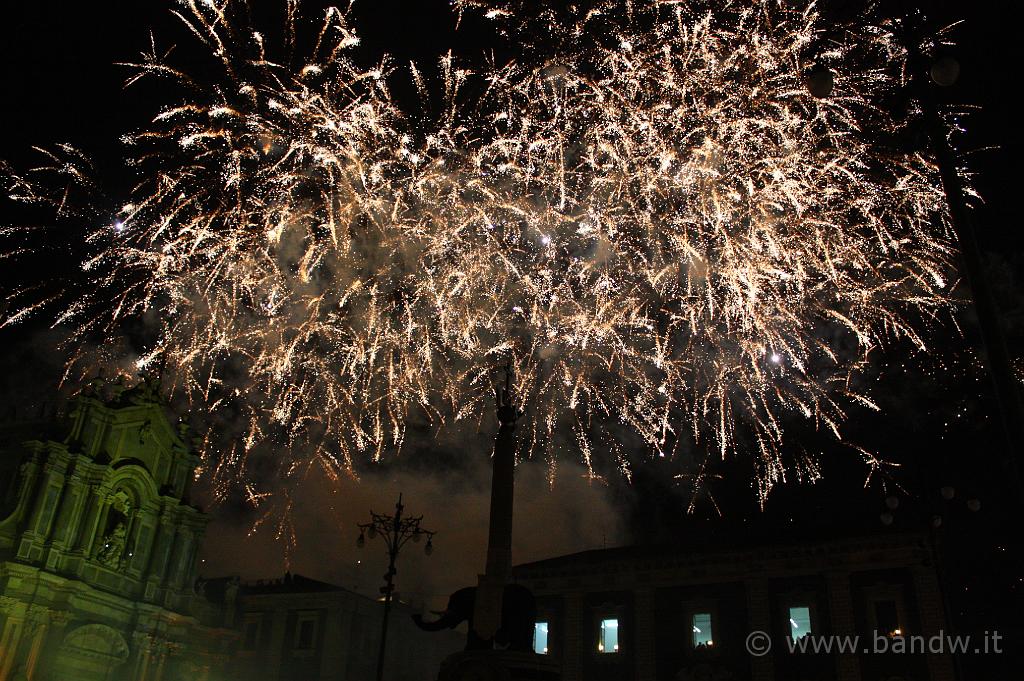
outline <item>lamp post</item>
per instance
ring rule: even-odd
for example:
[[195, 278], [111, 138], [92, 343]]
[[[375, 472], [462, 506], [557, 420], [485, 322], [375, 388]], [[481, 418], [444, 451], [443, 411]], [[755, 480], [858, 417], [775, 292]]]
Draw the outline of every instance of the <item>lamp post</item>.
[[433, 550], [432, 539], [435, 532], [420, 528], [421, 517], [403, 517], [402, 493], [399, 495], [394, 516], [374, 513], [371, 509], [371, 519], [369, 523], [359, 524], [360, 534], [357, 540], [357, 547], [364, 548], [367, 535], [371, 540], [379, 535], [384, 539], [389, 557], [388, 569], [384, 576], [385, 585], [379, 589], [384, 596], [384, 610], [376, 677], [377, 681], [382, 681], [390, 610], [394, 588], [393, 579], [396, 573], [395, 565], [400, 550], [409, 541], [418, 542], [426, 535], [425, 553], [430, 556]]
[[[935, 155], [950, 213], [952, 226], [960, 246], [961, 260], [977, 314], [988, 370], [1009, 451], [1002, 464], [1017, 486], [1017, 493], [1012, 496], [1016, 502], [1020, 501], [1020, 458], [1024, 453], [1024, 433], [1022, 405], [996, 304], [984, 270], [984, 266], [954, 149], [950, 145], [947, 127], [939, 112], [937, 88], [952, 87], [959, 75], [959, 64], [950, 57], [938, 57], [919, 48], [912, 52], [912, 87], [917, 87], [928, 133]], [[927, 28], [921, 15], [907, 16], [908, 34], [906, 41], [909, 48], [926, 43], [920, 38], [927, 34]]]

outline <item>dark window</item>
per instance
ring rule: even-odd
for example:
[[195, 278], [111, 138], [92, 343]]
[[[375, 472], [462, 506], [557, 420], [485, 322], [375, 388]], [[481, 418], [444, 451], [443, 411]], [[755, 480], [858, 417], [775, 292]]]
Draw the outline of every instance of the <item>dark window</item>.
[[902, 634], [898, 616], [897, 607], [895, 601], [889, 600], [875, 601], [876, 630], [880, 633], [891, 636], [898, 636]]
[[245, 628], [244, 649], [247, 650], [254, 650], [257, 646], [259, 630], [259, 622], [253, 621], [247, 623]]
[[297, 648], [302, 649], [309, 649], [313, 647], [313, 641], [315, 621], [308, 619], [300, 621], [299, 626], [299, 631]]

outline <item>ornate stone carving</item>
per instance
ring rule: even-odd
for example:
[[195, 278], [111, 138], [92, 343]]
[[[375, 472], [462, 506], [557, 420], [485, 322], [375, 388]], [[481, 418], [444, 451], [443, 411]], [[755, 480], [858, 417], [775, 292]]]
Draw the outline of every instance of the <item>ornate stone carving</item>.
[[61, 646], [62, 652], [70, 652], [78, 656], [107, 661], [123, 662], [128, 658], [129, 652], [128, 646], [121, 634], [109, 626], [98, 624], [88, 624], [77, 628], [68, 633]]
[[149, 404], [162, 404], [160, 392], [162, 384], [161, 378], [154, 372], [141, 373], [141, 382], [126, 392], [125, 395], [130, 403], [138, 405]]
[[17, 611], [23, 607], [21, 601], [12, 597], [0, 595], [0, 613], [9, 616], [19, 614]]
[[126, 529], [124, 523], [119, 521], [113, 529], [110, 534], [103, 538], [100, 549], [97, 555], [97, 560], [101, 563], [107, 566], [115, 569], [119, 567], [122, 555], [125, 547], [126, 537]]

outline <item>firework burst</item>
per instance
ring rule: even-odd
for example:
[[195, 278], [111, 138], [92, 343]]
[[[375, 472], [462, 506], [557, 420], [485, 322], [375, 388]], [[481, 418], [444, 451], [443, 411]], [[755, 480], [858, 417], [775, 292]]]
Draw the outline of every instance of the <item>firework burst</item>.
[[[739, 454], [752, 455], [761, 499], [788, 471], [816, 475], [815, 462], [787, 454], [784, 422], [797, 417], [838, 437], [850, 405], [875, 406], [867, 394], [853, 387], [872, 350], [901, 337], [925, 348], [925, 329], [945, 310], [953, 250], [937, 171], [926, 155], [890, 153], [876, 142], [904, 126], [875, 103], [899, 83], [906, 55], [890, 33], [876, 26], [825, 40], [815, 8], [767, 0], [716, 2], [598, 2], [576, 12], [527, 14], [517, 4], [455, 2], [459, 13], [479, 10], [525, 47], [521, 60], [473, 72], [449, 56], [441, 62], [445, 106], [432, 122], [413, 124], [393, 102], [386, 87], [395, 70], [389, 59], [365, 69], [349, 56], [358, 39], [345, 12], [331, 9], [310, 55], [269, 57], [262, 36], [246, 27], [242, 2], [180, 2], [179, 16], [217, 62], [219, 77], [183, 74], [152, 49], [133, 76], [169, 78], [189, 97], [163, 111], [128, 144], [142, 181], [115, 222], [89, 235], [97, 251], [85, 264], [101, 294], [59, 317], [81, 326], [81, 338], [115, 334], [130, 319], [157, 319], [155, 337], [139, 366], [160, 360], [179, 391], [247, 425], [238, 440], [207, 455], [224, 492], [245, 478], [249, 451], [273, 442], [286, 476], [319, 466], [332, 475], [401, 448], [409, 422], [478, 422], [489, 410], [494, 367], [511, 364], [528, 411], [530, 452], [555, 463], [560, 455], [579, 458], [593, 471], [594, 451], [608, 452], [627, 475], [636, 441], [649, 452], [672, 457], [683, 441], [706, 453], [694, 477], [699, 487], [709, 462]], [[829, 98], [812, 97], [805, 82], [812, 69], [827, 69], [833, 82]], [[48, 307], [18, 298], [8, 323]], [[285, 44], [294, 48], [298, 10], [290, 2]], [[19, 181], [20, 195], [38, 199], [37, 185]], [[414, 67], [411, 75], [427, 97], [431, 87]]]

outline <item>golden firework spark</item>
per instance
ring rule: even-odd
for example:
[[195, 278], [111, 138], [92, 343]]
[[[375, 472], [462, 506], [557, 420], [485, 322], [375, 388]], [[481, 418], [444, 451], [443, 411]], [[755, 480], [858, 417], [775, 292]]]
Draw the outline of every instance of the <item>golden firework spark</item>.
[[[113, 335], [128, 319], [159, 318], [158, 340], [138, 365], [163, 361], [177, 389], [247, 423], [240, 437], [208, 467], [226, 489], [246, 477], [247, 453], [270, 440], [279, 442], [286, 476], [319, 467], [332, 476], [351, 469], [360, 455], [376, 459], [401, 448], [410, 420], [426, 417], [439, 426], [488, 414], [493, 368], [510, 362], [529, 413], [531, 451], [554, 465], [561, 449], [593, 468], [594, 449], [609, 450], [628, 475], [627, 441], [638, 438], [653, 454], [672, 455], [685, 430], [717, 458], [745, 452], [754, 456], [761, 499], [790, 469], [816, 475], [815, 462], [785, 455], [783, 422], [795, 415], [839, 436], [849, 405], [876, 406], [853, 384], [872, 350], [901, 337], [925, 348], [924, 328], [946, 308], [953, 247], [936, 167], [922, 153], [890, 153], [873, 141], [903, 125], [872, 103], [899, 83], [906, 55], [890, 32], [878, 25], [825, 41], [815, 6], [771, 0], [597, 2], [584, 11], [526, 16], [516, 3], [455, 2], [457, 12], [478, 11], [530, 47], [522, 60], [473, 73], [449, 55], [441, 63], [446, 105], [435, 121], [413, 124], [393, 103], [386, 85], [396, 69], [389, 59], [364, 69], [349, 56], [359, 41], [346, 12], [332, 8], [308, 57], [270, 58], [263, 37], [238, 22], [240, 0], [184, 0], [178, 15], [220, 64], [220, 74], [184, 74], [152, 49], [133, 76], [171, 78], [193, 96], [164, 109], [146, 130], [128, 138], [143, 181], [115, 222], [90, 235], [100, 252], [85, 264], [110, 301], [98, 323], [79, 305], [59, 320]], [[835, 81], [831, 97], [814, 98], [804, 82], [811, 68], [828, 68]], [[11, 308], [8, 324], [47, 306], [35, 299]], [[287, 44], [294, 45], [296, 9], [289, 3]], [[423, 93], [431, 89], [414, 66], [413, 77]], [[31, 182], [18, 190], [36, 199]]]

